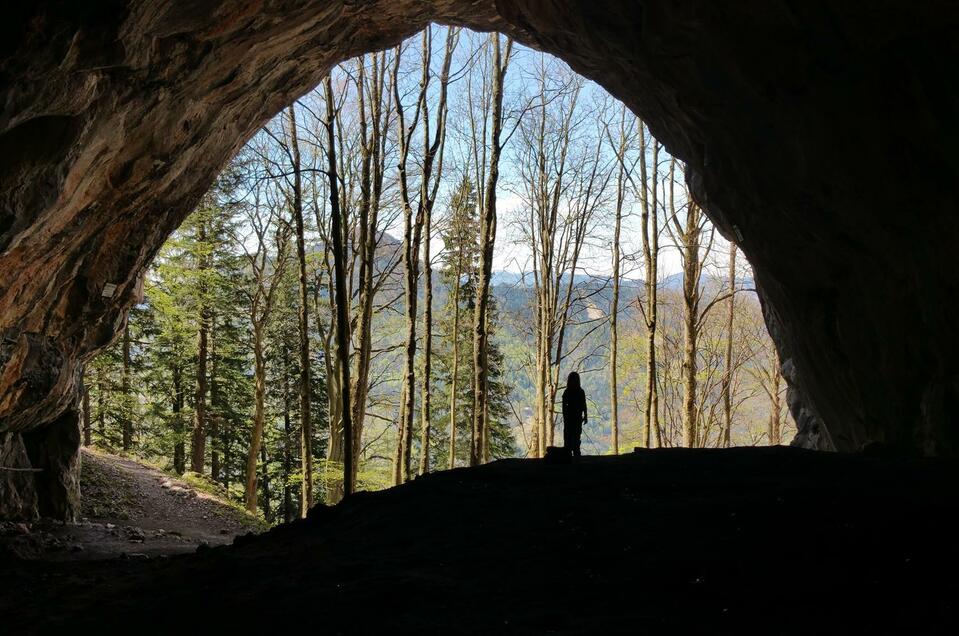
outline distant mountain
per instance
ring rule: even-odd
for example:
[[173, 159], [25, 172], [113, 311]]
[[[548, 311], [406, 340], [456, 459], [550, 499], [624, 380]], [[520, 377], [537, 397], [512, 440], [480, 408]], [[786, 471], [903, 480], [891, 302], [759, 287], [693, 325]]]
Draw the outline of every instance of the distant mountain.
[[[684, 277], [682, 271], [668, 276], [661, 281], [660, 288], [670, 290], [682, 290]], [[737, 288], [744, 287], [754, 289], [755, 285], [752, 277], [744, 280], [737, 280]], [[701, 277], [701, 284], [704, 288], [714, 283], [717, 280], [704, 274]]]

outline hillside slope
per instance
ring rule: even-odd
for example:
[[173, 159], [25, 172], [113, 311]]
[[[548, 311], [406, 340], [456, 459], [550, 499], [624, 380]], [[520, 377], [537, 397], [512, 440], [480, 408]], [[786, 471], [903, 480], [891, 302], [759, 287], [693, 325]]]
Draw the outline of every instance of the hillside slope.
[[896, 460], [817, 453], [788, 448], [647, 451], [619, 457], [593, 457], [573, 465], [548, 465], [536, 460], [503, 460], [483, 467], [443, 472], [386, 491], [360, 494], [333, 508], [314, 508], [310, 518], [194, 555], [140, 562], [24, 563], [3, 576], [9, 592], [0, 604], [0, 616], [31, 631], [48, 633], [133, 625], [143, 633], [170, 633], [184, 626], [214, 633], [263, 629], [276, 633], [307, 627], [320, 633], [520, 634], [699, 633], [955, 633], [958, 549], [955, 539], [959, 468], [955, 462]]
[[202, 491], [147, 464], [94, 449], [84, 449], [82, 455], [81, 483], [82, 499], [81, 520], [74, 524], [43, 522], [28, 525], [16, 524], [8, 530], [0, 545], [8, 555], [49, 560], [88, 560], [127, 556], [146, 557], [194, 552], [200, 545], [216, 546], [230, 543], [236, 535], [266, 530], [265, 524], [218, 497]]

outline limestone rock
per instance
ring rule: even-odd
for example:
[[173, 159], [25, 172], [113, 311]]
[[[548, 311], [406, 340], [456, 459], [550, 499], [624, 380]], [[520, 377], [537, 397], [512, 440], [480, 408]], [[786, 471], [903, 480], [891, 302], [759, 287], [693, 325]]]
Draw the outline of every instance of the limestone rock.
[[28, 456], [20, 435], [13, 433], [0, 433], [0, 482], [0, 519], [33, 519], [38, 515], [37, 498], [34, 478]]

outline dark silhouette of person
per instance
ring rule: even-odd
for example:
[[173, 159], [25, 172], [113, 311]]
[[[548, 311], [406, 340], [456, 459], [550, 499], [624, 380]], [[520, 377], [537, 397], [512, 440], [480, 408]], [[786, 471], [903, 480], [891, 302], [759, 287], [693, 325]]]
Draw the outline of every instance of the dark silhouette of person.
[[581, 387], [579, 373], [571, 372], [568, 376], [566, 387], [562, 395], [562, 409], [564, 428], [564, 446], [567, 452], [571, 453], [573, 457], [580, 457], [580, 450], [582, 429], [587, 420], [587, 408], [585, 392]]

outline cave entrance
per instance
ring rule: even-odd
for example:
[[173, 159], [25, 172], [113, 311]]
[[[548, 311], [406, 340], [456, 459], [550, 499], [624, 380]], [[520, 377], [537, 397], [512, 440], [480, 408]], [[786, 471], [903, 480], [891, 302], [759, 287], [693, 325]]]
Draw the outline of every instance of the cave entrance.
[[[717, 231], [687, 191], [685, 168], [626, 106], [555, 58], [498, 35], [435, 25], [387, 50], [344, 61], [324, 81], [274, 116], [233, 158], [182, 225], [166, 241], [144, 276], [144, 291], [115, 342], [87, 365], [82, 400], [84, 444], [139, 455], [175, 474], [209, 481], [223, 496], [246, 504], [272, 522], [301, 515], [305, 470], [312, 470], [316, 502], [335, 503], [342, 494], [343, 438], [339, 429], [332, 217], [337, 209], [346, 221], [351, 364], [361, 373], [352, 390], [366, 397], [355, 426], [358, 488], [379, 489], [424, 473], [472, 464], [473, 324], [480, 273], [480, 227], [488, 197], [497, 67], [503, 76], [491, 290], [488, 448], [480, 463], [504, 457], [541, 457], [547, 446], [563, 446], [562, 395], [569, 371], [580, 372], [590, 414], [581, 439], [584, 454], [607, 455], [644, 447], [719, 447], [789, 443], [795, 430], [785, 407], [785, 385], [746, 261]], [[302, 218], [309, 368], [310, 451], [304, 451], [298, 242], [297, 215]], [[413, 431], [403, 440], [404, 367], [410, 327], [405, 311], [414, 312]], [[406, 270], [413, 262], [416, 309], [406, 310]], [[331, 175], [337, 186], [336, 209], [331, 201]], [[368, 298], [370, 329], [361, 327]], [[329, 169], [332, 120], [334, 174]]]
[[[953, 77], [956, 17], [932, 0], [918, 4], [905, 21], [897, 3], [881, 3], [866, 15], [855, 1], [797, 7], [747, 3], [733, 8], [703, 1], [624, 3], [608, 0], [589, 3], [392, 1], [269, 3], [224, 0], [186, 7], [131, 0], [120, 10], [55, 10], [46, 5], [26, 7], [10, 21], [2, 57], [3, 86], [0, 245], [0, 450], [7, 464], [24, 472], [3, 471], [2, 515], [33, 514], [39, 507], [59, 516], [72, 516], [76, 499], [78, 392], [81, 368], [115, 338], [137, 297], [145, 268], [243, 143], [275, 114], [317, 85], [333, 65], [366, 51], [387, 49], [432, 21], [503, 33], [562, 59], [624, 101], [687, 168], [687, 180], [712, 220], [748, 254], [762, 296], [765, 320], [777, 344], [803, 446], [853, 451], [872, 441], [926, 454], [952, 454], [959, 445], [949, 407], [956, 402], [959, 344], [953, 336], [954, 269], [936, 259], [951, 252], [956, 236], [957, 168], [941, 145], [959, 132]], [[915, 223], [904, 222], [902, 210], [915, 210]]]

